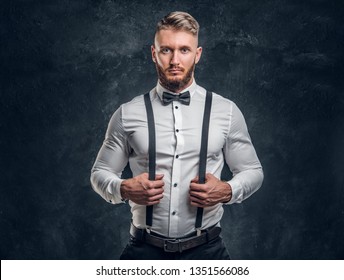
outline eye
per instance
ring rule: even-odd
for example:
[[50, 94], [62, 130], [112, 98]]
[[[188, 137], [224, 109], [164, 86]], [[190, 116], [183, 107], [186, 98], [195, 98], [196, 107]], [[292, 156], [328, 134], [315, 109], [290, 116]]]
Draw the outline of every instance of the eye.
[[170, 49], [167, 48], [163, 48], [162, 47], [161, 52], [165, 54], [170, 53]]
[[181, 53], [185, 54], [189, 52], [191, 50], [188, 48], [182, 48], [181, 51]]

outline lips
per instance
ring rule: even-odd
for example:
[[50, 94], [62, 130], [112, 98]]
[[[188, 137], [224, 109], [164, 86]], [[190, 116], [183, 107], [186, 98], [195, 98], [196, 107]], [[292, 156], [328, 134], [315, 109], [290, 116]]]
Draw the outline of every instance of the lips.
[[168, 69], [168, 73], [169, 72], [173, 74], [176, 74], [184, 72], [183, 71], [183, 69], [177, 68], [170, 68], [172, 69]]

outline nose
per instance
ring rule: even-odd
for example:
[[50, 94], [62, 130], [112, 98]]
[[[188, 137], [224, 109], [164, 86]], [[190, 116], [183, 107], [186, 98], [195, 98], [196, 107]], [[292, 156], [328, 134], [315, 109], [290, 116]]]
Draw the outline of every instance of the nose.
[[171, 60], [170, 63], [172, 65], [177, 65], [181, 62], [179, 62], [179, 57], [177, 52], [175, 50], [172, 54]]

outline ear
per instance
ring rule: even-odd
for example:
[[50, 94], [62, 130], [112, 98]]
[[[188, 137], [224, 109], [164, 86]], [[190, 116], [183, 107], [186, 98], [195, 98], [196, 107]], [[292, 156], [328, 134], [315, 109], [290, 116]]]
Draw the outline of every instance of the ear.
[[195, 64], [197, 64], [199, 61], [201, 57], [202, 51], [202, 47], [198, 47], [196, 50]]
[[155, 64], [156, 62], [156, 51], [154, 45], [151, 45], [151, 49], [152, 59]]

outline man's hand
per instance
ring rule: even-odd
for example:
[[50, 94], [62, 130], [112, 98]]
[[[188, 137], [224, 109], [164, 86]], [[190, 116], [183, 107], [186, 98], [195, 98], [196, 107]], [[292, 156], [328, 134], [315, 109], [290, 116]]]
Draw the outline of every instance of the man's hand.
[[164, 182], [162, 179], [164, 175], [160, 174], [156, 175], [155, 181], [148, 180], [148, 173], [143, 173], [131, 179], [124, 180], [121, 185], [121, 195], [123, 199], [128, 199], [140, 205], [154, 205], [159, 203], [163, 196], [163, 190]]
[[198, 184], [198, 176], [191, 181], [189, 194], [190, 194], [191, 205], [199, 207], [206, 207], [213, 206], [219, 203], [224, 203], [230, 201], [232, 194], [232, 190], [230, 185], [226, 182], [221, 181], [213, 175], [207, 172], [206, 177], [206, 184]]

